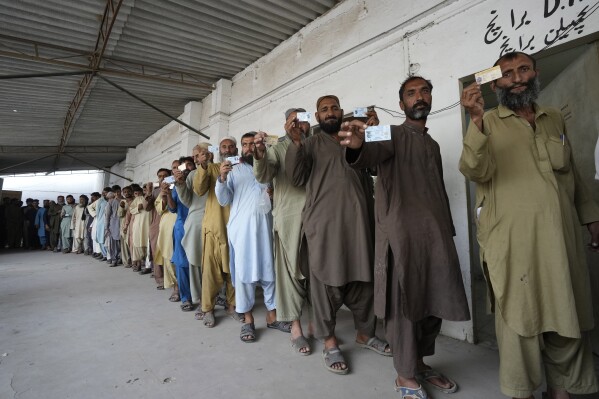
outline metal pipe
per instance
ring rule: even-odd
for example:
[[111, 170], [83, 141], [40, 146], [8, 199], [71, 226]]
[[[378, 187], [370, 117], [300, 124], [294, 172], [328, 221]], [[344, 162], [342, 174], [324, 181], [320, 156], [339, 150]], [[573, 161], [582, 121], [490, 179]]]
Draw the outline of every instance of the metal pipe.
[[11, 79], [20, 79], [33, 78], [46, 77], [69, 76], [80, 75], [90, 73], [90, 71], [71, 71], [69, 72], [60, 72], [44, 73], [30, 74], [8, 75], [0, 75], [0, 80]]
[[5, 170], [9, 169], [23, 165], [41, 160], [54, 156], [58, 153], [55, 152], [54, 153], [38, 158], [21, 162], [17, 164], [2, 168], [1, 170], [0, 168], [0, 172], [2, 172]]
[[124, 179], [130, 182], [133, 182], [133, 180], [124, 176], [118, 174], [113, 172], [108, 169], [98, 166], [79, 158], [72, 155], [68, 153], [64, 153], [61, 155], [64, 155], [78, 161], [98, 169], [110, 174], [112, 174], [119, 177]]
[[182, 125], [194, 132], [209, 140], [210, 140], [210, 137], [175, 117], [155, 106], [124, 88], [108, 79], [100, 74], [95, 75], [100, 78], [109, 84], [118, 89], [126, 93], [132, 97], [150, 107]]

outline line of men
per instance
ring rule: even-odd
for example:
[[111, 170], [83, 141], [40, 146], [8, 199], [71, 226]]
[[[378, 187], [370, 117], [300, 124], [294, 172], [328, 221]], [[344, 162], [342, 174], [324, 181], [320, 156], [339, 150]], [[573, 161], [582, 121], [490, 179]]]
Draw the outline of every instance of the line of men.
[[[301, 316], [309, 314], [309, 333], [323, 342], [322, 360], [325, 368], [335, 374], [348, 374], [349, 368], [336, 337], [336, 314], [343, 304], [353, 313], [357, 345], [392, 358], [397, 375], [393, 385], [403, 399], [427, 399], [426, 386], [447, 393], [457, 392], [458, 383], [424, 363], [424, 357], [433, 355], [442, 320], [464, 321], [470, 318], [454, 237], [455, 232], [443, 176], [440, 146], [429, 134], [426, 124], [432, 103], [433, 83], [419, 76], [409, 76], [399, 88], [399, 106], [407, 118], [401, 126], [392, 126], [390, 140], [366, 142], [365, 130], [379, 122], [375, 112], [369, 112], [366, 120], [344, 121], [339, 97], [328, 94], [317, 99], [315, 117], [321, 132], [309, 136], [310, 124], [297, 118], [303, 107], [285, 111], [284, 136], [271, 146], [268, 132], [248, 132], [241, 137], [240, 163], [226, 159], [238, 154], [236, 138], [224, 136], [217, 146], [221, 162], [215, 163], [208, 142], [194, 147], [192, 158], [183, 158], [158, 171], [158, 183], [125, 187], [122, 198], [118, 187], [106, 188], [85, 210], [92, 219], [93, 256], [114, 266], [121, 262], [141, 273], [154, 272], [158, 290], [175, 285], [170, 301], [182, 300], [181, 310], [193, 312], [209, 328], [216, 326], [215, 307], [221, 303], [229, 316], [242, 323], [240, 340], [253, 343], [257, 337], [253, 312], [258, 285], [263, 290], [267, 327], [291, 333], [291, 345], [299, 355], [310, 355], [313, 347], [302, 329]], [[590, 235], [589, 250], [599, 253], [599, 207], [591, 198], [575, 167], [563, 117], [557, 110], [536, 104], [540, 86], [535, 59], [524, 53], [514, 52], [497, 59], [503, 76], [491, 83], [500, 105], [486, 112], [479, 84], [466, 87], [460, 100], [470, 118], [459, 166], [461, 173], [477, 184], [476, 218], [481, 260], [494, 308], [500, 359], [500, 386], [503, 393], [514, 398], [532, 398], [545, 373], [548, 398], [559, 399], [598, 391], [588, 332], [593, 328], [592, 303], [580, 225], [587, 225]], [[386, 342], [376, 336], [376, 317], [384, 320]], [[164, 180], [172, 173], [174, 184]]]

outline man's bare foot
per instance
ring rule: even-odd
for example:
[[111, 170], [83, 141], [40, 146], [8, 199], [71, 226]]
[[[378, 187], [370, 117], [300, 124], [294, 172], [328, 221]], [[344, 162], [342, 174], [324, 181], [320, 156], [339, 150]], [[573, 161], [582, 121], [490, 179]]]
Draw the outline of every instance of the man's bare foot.
[[[426, 381], [431, 384], [443, 389], [451, 389], [454, 384], [441, 374], [439, 377], [433, 376], [427, 378]], [[432, 370], [432, 368], [424, 363], [423, 360], [419, 360], [417, 365], [419, 373], [425, 371]]]
[[[338, 343], [336, 338], [334, 335], [332, 336], [324, 339], [324, 345], [325, 351], [328, 351], [335, 348], [338, 348]], [[330, 368], [341, 371], [341, 370], [345, 370], [348, 368], [347, 363], [343, 362], [337, 362], [330, 365]]]
[[[291, 335], [290, 339], [292, 343], [298, 339], [299, 337], [303, 336], [302, 326], [301, 325], [301, 321], [299, 320], [295, 320], [291, 322]], [[308, 346], [302, 346], [296, 350], [298, 351], [298, 352], [303, 354], [310, 353], [310, 347]]]

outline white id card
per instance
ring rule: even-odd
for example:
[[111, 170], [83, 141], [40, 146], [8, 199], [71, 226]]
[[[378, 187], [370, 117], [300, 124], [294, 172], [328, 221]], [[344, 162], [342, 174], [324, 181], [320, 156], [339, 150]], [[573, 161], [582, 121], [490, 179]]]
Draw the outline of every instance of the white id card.
[[500, 66], [496, 66], [491, 68], [486, 69], [475, 74], [475, 78], [477, 85], [481, 85], [488, 82], [493, 81], [502, 77], [502, 74]]
[[227, 157], [226, 160], [230, 162], [233, 165], [239, 164], [240, 162], [240, 156], [230, 156], [232, 157]]
[[391, 140], [391, 131], [389, 125], [382, 125], [384, 126], [378, 125], [380, 126], [371, 126], [366, 129], [365, 134], [365, 142], [371, 142]]
[[367, 107], [359, 107], [354, 109], [353, 114], [354, 117], [367, 117], [366, 112], [367, 114]]
[[208, 151], [216, 155], [217, 154], [219, 153], [219, 147], [217, 146], [209, 146], [208, 149]]
[[299, 122], [307, 122], [311, 123], [312, 118], [310, 112], [299, 112], [296, 114], [296, 118], [297, 118]]

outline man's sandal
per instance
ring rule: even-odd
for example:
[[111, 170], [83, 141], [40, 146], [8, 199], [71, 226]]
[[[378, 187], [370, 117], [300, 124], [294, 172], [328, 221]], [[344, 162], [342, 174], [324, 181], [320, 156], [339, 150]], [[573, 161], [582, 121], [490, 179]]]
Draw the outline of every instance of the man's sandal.
[[386, 350], [389, 346], [389, 344], [375, 336], [373, 336], [365, 343], [356, 342], [360, 347], [368, 349], [373, 351], [383, 356], [388, 356], [388, 357], [392, 356], [391, 351], [387, 352]]
[[272, 329], [276, 329], [282, 332], [290, 333], [291, 331], [291, 322], [275, 321], [272, 323], [267, 323], [267, 327]]
[[240, 334], [240, 338], [242, 342], [247, 343], [253, 342], [256, 340], [255, 327], [254, 323], [247, 323], [242, 325]]
[[193, 311], [194, 307], [192, 303], [188, 301], [185, 301], [181, 306], [181, 310], [185, 312]]
[[213, 311], [211, 312], [206, 312], [204, 313], [203, 322], [204, 326], [208, 328], [211, 328], [215, 326], [215, 320], [214, 313]]
[[169, 297], [169, 301], [172, 302], [179, 302], [181, 300], [179, 295], [175, 293], [174, 293]]
[[[311, 354], [311, 348], [309, 343], [306, 338], [302, 335], [301, 335], [296, 338], [290, 340], [292, 349], [297, 353], [303, 356], [306, 356]], [[303, 352], [302, 349], [307, 349]]]
[[[422, 384], [423, 382], [427, 383], [434, 388], [446, 394], [450, 394], [456, 392], [458, 389], [458, 385], [451, 379], [437, 371], [432, 369], [428, 369], [420, 372], [416, 374], [415, 378]], [[443, 379], [448, 381], [451, 385], [448, 389], [441, 386], [433, 384], [430, 380], [434, 378]]]
[[[326, 369], [331, 372], [336, 374], [343, 375], [347, 374], [349, 371], [347, 364], [339, 348], [338, 347], [334, 347], [329, 349], [324, 349], [322, 353], [323, 362]], [[346, 365], [346, 369], [337, 369], [331, 366], [335, 364], [342, 364]]]
[[400, 397], [403, 399], [428, 399], [428, 395], [424, 390], [421, 385], [417, 388], [411, 388], [397, 385], [395, 381], [394, 386], [395, 391], [400, 393]]

